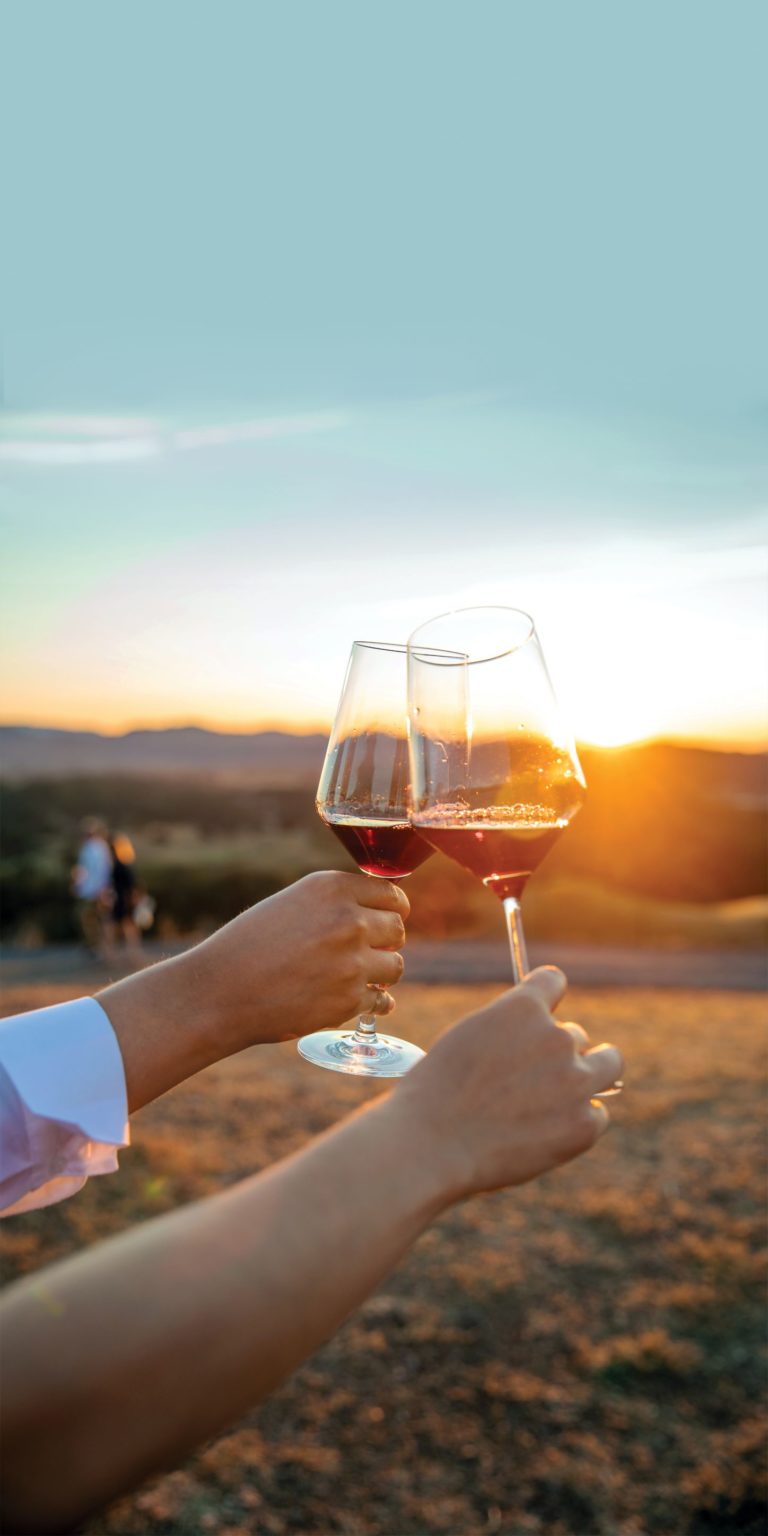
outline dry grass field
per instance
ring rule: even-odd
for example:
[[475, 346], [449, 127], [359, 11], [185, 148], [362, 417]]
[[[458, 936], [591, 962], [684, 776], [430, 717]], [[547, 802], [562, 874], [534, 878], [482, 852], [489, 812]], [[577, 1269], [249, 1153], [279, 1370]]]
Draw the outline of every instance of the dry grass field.
[[[572, 992], [564, 1015], [582, 1020], [596, 1040], [612, 1037], [626, 1050], [627, 1087], [609, 1134], [591, 1156], [521, 1190], [485, 1198], [445, 1215], [358, 1315], [269, 1402], [177, 1470], [117, 1505], [89, 1527], [91, 1536], [198, 1536], [489, 1536], [754, 1536], [765, 1531], [765, 1119], [764, 1000], [755, 994], [596, 990]], [[292, 1045], [251, 1052], [211, 1070], [139, 1115], [119, 1176], [95, 1181], [70, 1203], [8, 1222], [3, 1233], [5, 1273], [11, 1277], [227, 1184], [292, 1150], [366, 1096], [366, 1086], [301, 1064]], [[490, 987], [422, 987], [403, 983], [397, 1017], [401, 1029], [427, 1045], [445, 1026], [492, 995]], [[2, 1001], [6, 1013], [77, 993], [77, 987], [8, 988]], [[371, 1197], [387, 1169], [372, 1170]]]

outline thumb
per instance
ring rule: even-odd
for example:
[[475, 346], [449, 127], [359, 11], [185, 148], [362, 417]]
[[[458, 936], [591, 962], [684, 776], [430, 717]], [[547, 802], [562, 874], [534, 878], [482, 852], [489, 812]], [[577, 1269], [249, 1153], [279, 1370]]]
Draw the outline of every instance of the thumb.
[[531, 971], [518, 986], [518, 991], [532, 993], [551, 1012], [561, 1000], [567, 988], [567, 979], [563, 972], [553, 966], [543, 966]]

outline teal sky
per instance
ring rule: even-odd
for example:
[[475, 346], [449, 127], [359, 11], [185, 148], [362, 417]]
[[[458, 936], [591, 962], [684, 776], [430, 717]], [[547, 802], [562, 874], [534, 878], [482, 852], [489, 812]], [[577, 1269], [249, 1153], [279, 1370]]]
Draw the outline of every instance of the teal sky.
[[435, 610], [473, 599], [531, 606], [581, 733], [669, 733], [755, 737], [766, 711], [766, 506], [768, 502], [768, 235], [764, 181], [768, 12], [763, 4], [441, 4], [236, 3], [115, 5], [5, 0], [0, 47], [0, 138], [3, 160], [1, 485], [6, 693], [3, 718], [107, 726], [166, 720], [321, 722], [332, 710], [352, 638], [399, 638]]

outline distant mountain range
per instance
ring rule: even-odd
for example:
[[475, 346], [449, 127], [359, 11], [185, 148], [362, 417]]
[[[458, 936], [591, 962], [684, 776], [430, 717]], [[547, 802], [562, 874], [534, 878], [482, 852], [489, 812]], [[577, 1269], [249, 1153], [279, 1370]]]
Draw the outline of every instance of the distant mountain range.
[[281, 732], [221, 733], [195, 727], [132, 731], [120, 736], [107, 736], [94, 732], [5, 725], [0, 727], [0, 772], [7, 781], [113, 774], [184, 775], [249, 778], [256, 785], [316, 783], [322, 764], [327, 738], [318, 734], [296, 735]]
[[[296, 735], [280, 731], [225, 733], [194, 727], [137, 730], [118, 736], [61, 729], [0, 725], [0, 774], [8, 781], [113, 775], [192, 776], [245, 781], [259, 787], [316, 785], [324, 755], [327, 737], [319, 734]], [[709, 750], [659, 742], [607, 750], [585, 749], [581, 753], [592, 792], [607, 780], [627, 784], [639, 773], [644, 783], [636, 789], [636, 799], [647, 798], [649, 782], [675, 783], [681, 796], [695, 784], [711, 800], [723, 800], [745, 811], [756, 810], [768, 801], [768, 768], [765, 754]]]
[[[0, 768], [4, 776], [2, 845], [7, 902], [20, 921], [26, 911], [50, 911], [72, 924], [62, 846], [74, 844], [81, 817], [94, 813], [134, 834], [148, 828], [192, 828], [202, 857], [197, 873], [165, 899], [191, 923], [203, 914], [224, 918], [252, 898], [258, 870], [246, 870], [246, 889], [238, 885], [239, 854], [218, 875], [202, 855], [208, 840], [237, 838], [267, 829], [273, 833], [293, 832], [291, 859], [302, 842], [308, 850], [318, 829], [313, 800], [325, 749], [325, 736], [267, 732], [227, 734], [195, 728], [131, 732], [120, 737], [50, 729], [0, 727]], [[589, 788], [583, 811], [547, 861], [548, 875], [672, 902], [724, 901], [759, 896], [766, 890], [768, 759], [765, 755], [711, 750], [659, 742], [608, 750], [586, 749], [581, 753]], [[435, 876], [430, 901], [451, 904], [445, 865]], [[55, 846], [52, 875], [40, 851]], [[271, 877], [283, 878], [279, 850]], [[219, 888], [223, 906], [211, 905]]]

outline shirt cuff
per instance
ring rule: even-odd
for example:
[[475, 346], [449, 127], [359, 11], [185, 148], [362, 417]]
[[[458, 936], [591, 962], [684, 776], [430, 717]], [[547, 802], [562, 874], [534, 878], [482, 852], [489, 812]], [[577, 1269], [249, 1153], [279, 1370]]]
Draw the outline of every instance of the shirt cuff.
[[0, 1020], [0, 1058], [26, 1108], [41, 1119], [61, 1122], [80, 1131], [88, 1141], [116, 1146], [127, 1146], [130, 1140], [124, 1067], [117, 1039], [107, 1015], [95, 998], [84, 998]]

